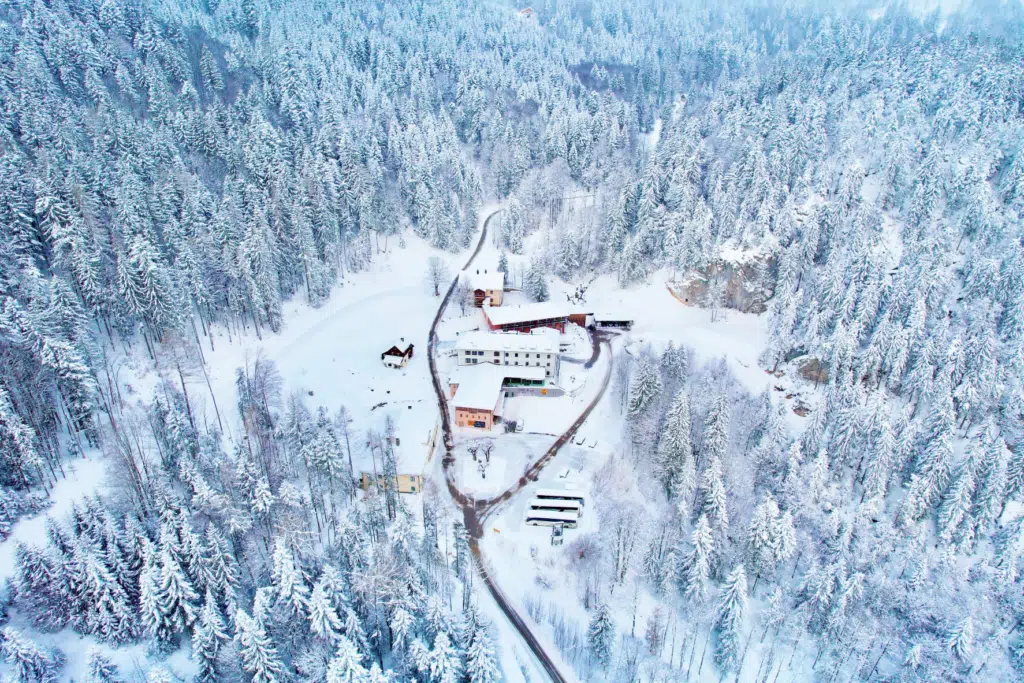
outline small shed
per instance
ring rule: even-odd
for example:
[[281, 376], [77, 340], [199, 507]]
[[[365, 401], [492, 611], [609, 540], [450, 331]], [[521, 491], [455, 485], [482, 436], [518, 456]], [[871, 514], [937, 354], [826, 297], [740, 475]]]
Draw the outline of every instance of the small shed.
[[381, 354], [381, 359], [385, 366], [393, 368], [401, 368], [406, 366], [408, 362], [413, 356], [413, 344], [409, 344], [405, 350], [400, 350], [397, 346], [393, 346], [389, 349]]
[[628, 330], [632, 328], [634, 321], [632, 318], [621, 314], [595, 313], [593, 316], [594, 325], [599, 329], [621, 329]]

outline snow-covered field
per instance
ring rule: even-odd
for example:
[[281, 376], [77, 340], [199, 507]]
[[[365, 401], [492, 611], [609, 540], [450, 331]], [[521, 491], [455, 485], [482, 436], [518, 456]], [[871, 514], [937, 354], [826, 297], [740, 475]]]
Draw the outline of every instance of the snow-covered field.
[[[347, 407], [360, 433], [368, 429], [382, 430], [387, 415], [393, 418], [400, 444], [397, 448], [400, 472], [419, 473], [426, 462], [428, 441], [437, 421], [437, 410], [427, 363], [427, 334], [439, 301], [429, 290], [425, 278], [427, 257], [439, 253], [455, 274], [458, 258], [437, 252], [410, 234], [403, 250], [392, 240], [387, 253], [377, 255], [371, 270], [348, 276], [324, 306], [315, 310], [299, 299], [285, 306], [285, 325], [280, 335], [265, 334], [261, 341], [252, 333], [228, 342], [226, 331], [217, 330], [216, 351], [207, 351], [213, 388], [222, 411], [235, 412], [234, 371], [259, 356], [275, 361], [284, 381], [284, 396], [295, 390], [304, 394], [309, 407], [325, 406], [332, 415], [343, 405]], [[403, 349], [410, 343], [414, 345], [414, 356], [405, 368], [394, 369], [383, 366], [380, 355], [394, 344]], [[371, 465], [368, 453], [360, 446], [356, 468], [370, 469]], [[235, 432], [228, 426], [229, 437]]]

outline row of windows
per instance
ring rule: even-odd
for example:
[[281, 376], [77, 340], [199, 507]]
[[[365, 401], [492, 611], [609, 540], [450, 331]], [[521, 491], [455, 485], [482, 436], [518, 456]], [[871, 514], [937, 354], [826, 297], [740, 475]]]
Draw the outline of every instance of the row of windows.
[[[485, 356], [485, 351], [476, 351], [468, 350], [463, 353], [467, 356]], [[550, 359], [553, 354], [547, 353], [543, 354], [539, 353], [534, 353], [534, 357], [539, 358], [543, 356]], [[500, 357], [501, 352], [495, 350], [492, 355], [496, 358]], [[521, 354], [526, 358], [530, 358], [530, 353], [525, 353]], [[520, 352], [514, 352], [514, 357], [520, 357]], [[510, 352], [504, 352], [505, 356], [509, 356]]]
[[[468, 358], [467, 361], [468, 364], [477, 364], [480, 360], [476, 358]], [[542, 365], [540, 361], [535, 361], [533, 365], [537, 367], [541, 367]], [[543, 367], [551, 368], [551, 362], [549, 361]], [[524, 361], [523, 364], [525, 366], [530, 366], [531, 364], [529, 361]], [[512, 365], [518, 366], [520, 365], [519, 361], [513, 361]], [[507, 365], [511, 364], [506, 361], [503, 365]]]

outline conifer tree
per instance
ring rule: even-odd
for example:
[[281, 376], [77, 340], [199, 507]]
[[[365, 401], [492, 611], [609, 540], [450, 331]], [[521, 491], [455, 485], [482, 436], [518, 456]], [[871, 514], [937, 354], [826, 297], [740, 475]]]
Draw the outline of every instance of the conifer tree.
[[603, 602], [597, 606], [589, 626], [587, 636], [587, 643], [588, 649], [593, 659], [601, 669], [607, 669], [611, 662], [615, 630], [609, 609]]
[[742, 565], [737, 565], [729, 574], [724, 585], [716, 607], [713, 631], [715, 638], [715, 660], [724, 671], [731, 671], [737, 666], [742, 642], [742, 628], [746, 610], [747, 594], [747, 580], [745, 571]]
[[195, 622], [198, 596], [190, 580], [176, 560], [171, 548], [163, 545], [160, 552], [160, 601], [165, 611], [165, 617], [172, 631], [176, 633], [183, 632]]
[[236, 636], [243, 669], [251, 676], [253, 683], [276, 683], [287, 680], [284, 666], [276, 647], [268, 635], [262, 622], [258, 619], [248, 615], [244, 610], [239, 609], [235, 611], [234, 619]]
[[338, 641], [335, 653], [328, 668], [326, 679], [327, 683], [368, 683], [370, 679], [369, 674], [365, 667], [361, 664], [362, 656], [357, 650], [354, 644], [348, 638], [341, 636]]
[[320, 578], [314, 586], [309, 601], [309, 609], [310, 629], [312, 634], [325, 643], [333, 643], [337, 641], [343, 629], [343, 625], [334, 606], [328, 587], [324, 578]]
[[630, 418], [636, 418], [644, 414], [659, 398], [663, 388], [663, 384], [657, 367], [649, 357], [644, 356], [640, 361], [630, 386], [629, 400], [627, 408], [627, 413]]
[[542, 302], [549, 300], [549, 294], [545, 268], [542, 262], [537, 259], [533, 259], [524, 279], [523, 288], [525, 293], [535, 302]]
[[218, 679], [217, 662], [218, 653], [225, 642], [229, 639], [223, 617], [212, 592], [208, 589], [206, 593], [204, 604], [199, 616], [198, 623], [192, 638], [192, 655], [197, 664], [196, 680], [200, 683], [209, 683]]
[[781, 562], [785, 561], [792, 554], [792, 548], [787, 538], [792, 529], [791, 519], [783, 520], [777, 504], [771, 494], [766, 494], [764, 501], [756, 508], [750, 524], [749, 537], [749, 552], [751, 565], [755, 574], [755, 581], [752, 590], [756, 587], [758, 579], [763, 575], [771, 577]]
[[11, 668], [14, 675], [12, 679], [18, 683], [51, 683], [57, 681], [65, 660], [59, 650], [46, 650], [14, 628], [6, 626], [0, 633], [0, 652]]
[[282, 606], [289, 617], [304, 618], [307, 612], [309, 591], [305, 584], [305, 580], [296, 564], [291, 550], [283, 537], [278, 537], [275, 542], [273, 557], [273, 579], [277, 594], [278, 605]]
[[715, 546], [714, 538], [706, 515], [702, 514], [698, 520], [691, 535], [689, 551], [684, 554], [680, 571], [682, 589], [688, 600], [695, 604], [703, 603], [707, 595], [707, 584], [710, 577], [714, 560]]
[[462, 666], [459, 654], [446, 632], [439, 632], [435, 638], [434, 643], [426, 658], [427, 665], [426, 672], [433, 683], [457, 683], [462, 673]]
[[140, 620], [147, 635], [152, 637], [163, 643], [169, 643], [175, 634], [175, 625], [168, 614], [170, 608], [162, 588], [162, 578], [160, 565], [154, 549], [148, 541], [143, 544], [143, 565], [140, 575]]
[[670, 499], [688, 498], [696, 486], [691, 437], [691, 427], [689, 399], [686, 389], [679, 389], [666, 415], [663, 433], [658, 446], [658, 471], [663, 484]]
[[88, 651], [87, 664], [88, 669], [86, 683], [121, 683], [118, 673], [117, 667], [97, 648], [93, 647]]
[[699, 464], [707, 463], [716, 458], [720, 459], [725, 456], [728, 443], [728, 436], [730, 416], [729, 417], [728, 399], [725, 394], [720, 394], [715, 400], [704, 422], [703, 445], [700, 456]]
[[497, 683], [502, 680], [502, 676], [494, 644], [486, 625], [477, 622], [472, 632], [467, 653], [466, 676], [470, 683]]
[[708, 520], [719, 533], [724, 535], [727, 531], [729, 526], [729, 515], [727, 507], [727, 499], [722, 472], [721, 462], [718, 457], [712, 457], [702, 476], [700, 491], [701, 495], [701, 514], [707, 516]]

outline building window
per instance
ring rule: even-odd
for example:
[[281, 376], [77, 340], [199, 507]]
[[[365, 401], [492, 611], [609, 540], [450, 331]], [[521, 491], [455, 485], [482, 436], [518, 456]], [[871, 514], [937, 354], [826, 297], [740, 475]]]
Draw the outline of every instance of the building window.
[[499, 357], [500, 356], [500, 352], [496, 351], [495, 350], [494, 355], [495, 357]]
[[517, 351], [515, 354], [516, 359], [517, 358], [519, 357], [519, 353]]

